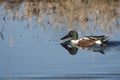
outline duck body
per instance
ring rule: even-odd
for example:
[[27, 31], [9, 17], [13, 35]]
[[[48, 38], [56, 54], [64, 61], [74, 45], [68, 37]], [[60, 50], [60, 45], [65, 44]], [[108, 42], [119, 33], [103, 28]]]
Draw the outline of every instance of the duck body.
[[70, 40], [71, 44], [74, 45], [80, 46], [83, 47], [91, 46], [96, 45], [103, 45], [107, 44], [107, 37], [103, 36], [85, 36], [87, 37], [83, 37], [79, 39], [74, 40]]
[[71, 45], [74, 46], [72, 45], [76, 46], [85, 47], [96, 45], [104, 46], [107, 45], [108, 39], [108, 37], [103, 35], [99, 36], [85, 36], [78, 39], [78, 33], [76, 31], [72, 30], [73, 31], [70, 31], [67, 35], [60, 39], [62, 40], [63, 39], [70, 38], [71, 36], [71, 40], [69, 40]]

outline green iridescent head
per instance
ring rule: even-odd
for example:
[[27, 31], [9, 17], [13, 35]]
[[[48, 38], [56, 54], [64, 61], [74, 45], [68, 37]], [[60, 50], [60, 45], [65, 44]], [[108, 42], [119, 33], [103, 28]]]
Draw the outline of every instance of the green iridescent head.
[[75, 40], [78, 39], [78, 34], [75, 30], [71, 30], [68, 34], [61, 38], [61, 40], [69, 38], [71, 38]]

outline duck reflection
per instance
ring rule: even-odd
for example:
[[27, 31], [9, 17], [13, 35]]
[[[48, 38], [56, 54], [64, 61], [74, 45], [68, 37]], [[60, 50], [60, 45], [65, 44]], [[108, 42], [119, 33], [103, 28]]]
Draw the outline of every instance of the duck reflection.
[[60, 44], [67, 50], [68, 50], [68, 51], [71, 55], [75, 55], [77, 53], [78, 49], [78, 48], [73, 46], [69, 44], [69, 41], [67, 41], [63, 43]]
[[1, 30], [0, 33], [0, 37], [4, 42], [4, 37], [3, 33], [4, 29], [4, 25], [3, 25]]
[[118, 47], [119, 46], [120, 48], [120, 42], [118, 41], [109, 41], [109, 40], [108, 36], [100, 35], [102, 36], [85, 36], [78, 39], [78, 33], [75, 31], [73, 30], [68, 33], [68, 34], [61, 38], [61, 41], [63, 42], [60, 43], [62, 47], [64, 47], [71, 55], [75, 55], [77, 53], [78, 49], [79, 48], [85, 50], [89, 50], [94, 52], [98, 52], [104, 54], [105, 54], [105, 50], [108, 50], [113, 48], [114, 47]]

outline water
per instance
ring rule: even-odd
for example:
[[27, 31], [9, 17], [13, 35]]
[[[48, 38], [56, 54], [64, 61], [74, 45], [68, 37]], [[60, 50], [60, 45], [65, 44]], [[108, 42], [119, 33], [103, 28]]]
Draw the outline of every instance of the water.
[[[62, 28], [56, 27], [55, 25], [51, 26], [53, 24], [48, 24], [45, 18], [44, 26], [40, 26], [34, 19], [30, 22], [31, 21], [26, 19], [20, 20], [22, 21], [18, 20], [17, 19], [13, 20], [12, 14], [10, 11], [7, 15], [4, 21], [4, 16], [2, 11], [4, 11], [3, 8], [0, 9], [1, 13], [0, 20], [1, 24], [0, 29], [2, 33], [0, 39], [0, 78], [4, 80], [5, 79], [21, 80], [22, 79], [27, 80], [32, 79], [30, 80], [39, 79], [43, 79], [47, 80], [47, 79], [51, 80], [55, 79], [57, 80], [61, 79], [65, 80], [69, 79], [73, 80], [74, 79], [80, 79], [99, 80], [119, 80], [120, 76], [120, 47], [120, 31], [117, 27], [117, 32], [115, 26], [115, 31], [112, 33], [105, 32], [94, 30], [93, 29], [94, 33], [90, 28], [91, 31], [90, 34], [94, 35], [99, 35], [104, 34], [109, 36], [110, 38], [110, 44], [109, 46], [104, 48], [104, 50], [105, 54], [103, 54], [98, 51], [86, 50], [78, 49], [77, 53], [74, 55], [69, 54], [69, 53], [65, 48], [60, 45], [60, 38], [67, 34], [71, 28], [67, 28], [63, 26]], [[74, 28], [80, 33], [82, 33], [78, 31], [79, 29], [80, 31], [81, 27], [77, 27], [77, 28], [78, 29]], [[82, 35], [88, 35], [88, 34], [84, 33], [88, 30], [85, 30], [83, 34]], [[118, 21], [120, 25], [120, 18], [118, 18]], [[88, 22], [88, 26], [92, 24]], [[78, 36], [80, 37], [81, 35], [81, 34]]]

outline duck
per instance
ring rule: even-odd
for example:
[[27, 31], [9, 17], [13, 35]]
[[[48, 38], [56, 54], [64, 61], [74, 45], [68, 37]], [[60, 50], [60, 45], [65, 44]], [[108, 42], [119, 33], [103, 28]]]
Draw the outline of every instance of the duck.
[[109, 37], [104, 35], [96, 36], [85, 36], [78, 38], [78, 34], [77, 31], [73, 30], [69, 31], [69, 33], [60, 39], [62, 40], [66, 39], [69, 41], [66, 41], [70, 43], [69, 44], [73, 46], [77, 46], [82, 47], [82, 48], [96, 45], [101, 46], [107, 46], [109, 38], [107, 38]]

